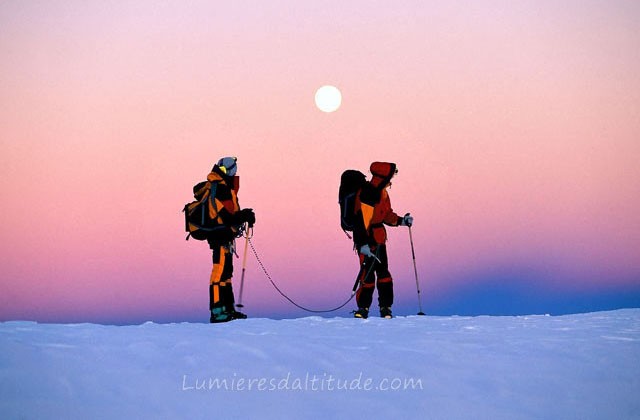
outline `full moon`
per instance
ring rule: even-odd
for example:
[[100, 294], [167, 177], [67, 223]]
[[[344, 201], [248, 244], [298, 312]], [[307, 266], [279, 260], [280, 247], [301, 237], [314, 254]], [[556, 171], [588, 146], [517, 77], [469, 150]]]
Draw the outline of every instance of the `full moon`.
[[316, 92], [315, 97], [315, 101], [316, 105], [321, 111], [329, 113], [335, 111], [339, 108], [341, 104], [342, 98], [341, 92], [335, 87], [330, 85], [326, 85], [319, 88]]

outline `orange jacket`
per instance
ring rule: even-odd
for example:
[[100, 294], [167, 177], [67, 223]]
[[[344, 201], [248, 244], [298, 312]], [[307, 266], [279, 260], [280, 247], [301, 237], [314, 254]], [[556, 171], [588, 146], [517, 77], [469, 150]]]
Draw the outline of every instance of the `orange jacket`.
[[220, 224], [231, 226], [235, 223], [233, 217], [240, 209], [238, 202], [237, 195], [239, 188], [239, 176], [227, 177], [215, 170], [216, 166], [214, 169], [207, 177], [207, 181], [211, 183], [217, 183], [216, 191], [213, 202], [216, 204], [213, 207], [211, 201], [209, 211], [212, 219], [217, 217]]
[[206, 179], [211, 185], [211, 190], [214, 195], [213, 200], [209, 200], [209, 215], [212, 220], [216, 220], [219, 225], [225, 227], [208, 239], [209, 244], [212, 249], [223, 243], [227, 243], [232, 241], [238, 231], [238, 226], [242, 223], [238, 218], [240, 211], [237, 195], [239, 188], [239, 176], [227, 177], [216, 165]]

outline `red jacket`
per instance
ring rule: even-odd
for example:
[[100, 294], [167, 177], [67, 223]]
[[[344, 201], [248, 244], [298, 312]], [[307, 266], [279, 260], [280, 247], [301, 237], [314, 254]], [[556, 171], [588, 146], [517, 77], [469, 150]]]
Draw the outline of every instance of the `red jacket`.
[[383, 225], [396, 226], [403, 220], [393, 211], [388, 194], [386, 190], [396, 172], [396, 166], [394, 163], [380, 162], [375, 162], [371, 164], [370, 170], [373, 176], [371, 180], [364, 185], [357, 195], [355, 205], [356, 219], [356, 223], [354, 227], [354, 241], [357, 248], [367, 244], [371, 246], [378, 244], [385, 244], [387, 237], [386, 230]]

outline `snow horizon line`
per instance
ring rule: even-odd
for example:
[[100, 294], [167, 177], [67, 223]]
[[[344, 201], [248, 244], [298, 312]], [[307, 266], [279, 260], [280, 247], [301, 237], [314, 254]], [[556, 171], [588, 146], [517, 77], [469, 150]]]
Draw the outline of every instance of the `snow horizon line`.
[[[239, 323], [251, 323], [257, 321], [290, 321], [315, 320], [320, 321], [353, 320], [353, 323], [358, 323], [367, 324], [372, 322], [379, 323], [394, 322], [394, 320], [409, 319], [462, 319], [485, 318], [520, 318], [525, 319], [531, 317], [552, 317], [556, 318], [580, 315], [602, 314], [629, 311], [640, 310], [640, 307], [624, 307], [622, 308], [559, 314], [545, 313], [515, 314], [475, 314], [471, 315], [459, 314], [444, 315], [427, 313], [423, 316], [419, 315], [396, 315], [393, 319], [388, 319], [373, 317], [366, 319], [358, 319], [347, 316], [327, 316], [313, 315], [294, 317], [275, 317], [257, 316], [242, 320], [235, 320], [231, 322], [222, 324], [215, 324], [219, 326], [237, 325]], [[209, 325], [208, 321], [155, 321], [151, 320], [130, 323], [81, 321], [57, 322], [40, 321], [24, 319], [9, 319], [7, 320], [1, 320], [0, 324], [24, 324], [47, 325], [78, 326], [86, 325], [126, 327], [138, 327], [146, 325]]]

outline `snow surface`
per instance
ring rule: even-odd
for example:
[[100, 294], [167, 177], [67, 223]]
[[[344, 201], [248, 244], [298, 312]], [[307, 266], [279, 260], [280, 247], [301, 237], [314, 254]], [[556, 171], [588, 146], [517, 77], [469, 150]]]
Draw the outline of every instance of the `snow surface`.
[[216, 325], [187, 323], [126, 326], [40, 324], [31, 322], [6, 322], [0, 324], [0, 417], [6, 419], [20, 418], [223, 418], [404, 419], [619, 419], [640, 418], [640, 308], [616, 311], [562, 316], [474, 317], [403, 316], [390, 320], [311, 317], [285, 320], [251, 319]]

